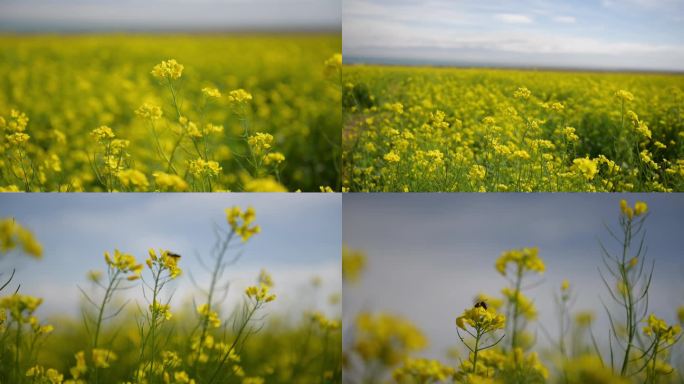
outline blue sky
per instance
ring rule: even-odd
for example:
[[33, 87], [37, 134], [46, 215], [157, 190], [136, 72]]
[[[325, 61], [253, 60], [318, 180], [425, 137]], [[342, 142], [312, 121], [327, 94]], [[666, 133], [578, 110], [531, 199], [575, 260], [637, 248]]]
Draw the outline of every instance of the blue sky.
[[346, 61], [386, 62], [415, 62], [444, 64], [453, 63], [463, 65], [570, 67], [608, 69], [684, 70], [684, 0], [585, 0], [563, 1], [556, 0], [486, 1], [442, 0], [344, 0], [343, 5], [343, 51]]
[[[472, 305], [474, 297], [481, 292], [496, 296], [508, 283], [493, 267], [502, 251], [516, 248], [537, 246], [548, 270], [540, 277], [533, 277], [527, 282], [540, 284], [523, 292], [534, 301], [539, 311], [539, 320], [553, 335], [557, 334], [557, 321], [552, 292], [559, 290], [561, 280], [567, 277], [577, 297], [573, 310], [591, 309], [597, 314], [596, 335], [606, 335], [607, 319], [600, 300], [611, 301], [602, 284], [597, 269], [601, 265], [599, 238], [611, 249], [616, 249], [603, 225], [617, 226], [620, 198], [625, 198], [632, 203], [638, 199], [648, 203], [651, 212], [647, 222], [647, 256], [656, 262], [649, 309], [672, 324], [676, 318], [676, 308], [684, 303], [684, 239], [681, 235], [684, 221], [684, 194], [474, 194], [458, 193], [454, 194], [345, 194], [343, 201], [343, 240], [349, 247], [367, 251], [368, 264], [359, 284], [345, 284], [343, 299], [345, 325], [361, 310], [384, 311], [405, 316], [419, 326], [429, 338], [431, 345], [424, 355], [443, 359], [447, 348], [460, 344], [455, 329], [455, 318]], [[548, 345], [547, 338], [534, 323], [530, 329], [536, 331], [539, 343]]]
[[187, 29], [325, 29], [339, 30], [341, 21], [341, 0], [1, 0], [0, 5], [0, 31], [58, 31], [109, 30]]
[[[77, 313], [79, 296], [77, 285], [88, 288], [86, 273], [93, 269], [104, 270], [103, 252], [117, 249], [134, 254], [142, 263], [149, 248], [169, 249], [182, 255], [181, 266], [185, 273], [174, 284], [174, 304], [179, 304], [196, 294], [189, 276], [206, 283], [209, 276], [201, 269], [197, 256], [208, 254], [214, 241], [213, 225], [226, 228], [224, 208], [235, 205], [255, 207], [262, 233], [252, 238], [244, 248], [242, 258], [225, 275], [234, 285], [225, 305], [230, 306], [241, 298], [244, 287], [254, 282], [262, 267], [272, 273], [279, 298], [269, 308], [275, 312], [295, 312], [315, 305], [331, 314], [341, 310], [326, 305], [329, 294], [341, 292], [341, 196], [337, 194], [56, 194], [1, 194], [0, 199], [0, 217], [15, 217], [18, 222], [32, 230], [44, 247], [44, 258], [38, 261], [15, 253], [0, 258], [0, 271], [6, 273], [13, 268], [18, 269], [12, 287], [20, 283], [22, 292], [45, 298], [43, 313]], [[310, 283], [314, 275], [323, 278], [322, 290], [314, 294]], [[140, 290], [134, 289], [129, 294], [140, 299]]]

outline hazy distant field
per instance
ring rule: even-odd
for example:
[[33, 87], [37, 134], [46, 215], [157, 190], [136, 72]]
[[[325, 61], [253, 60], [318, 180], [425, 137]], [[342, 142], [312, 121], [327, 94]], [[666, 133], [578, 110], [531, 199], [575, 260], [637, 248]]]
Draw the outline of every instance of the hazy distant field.
[[343, 151], [344, 187], [353, 191], [684, 191], [684, 75], [572, 72], [367, 66], [344, 66], [343, 91], [344, 118]]
[[[318, 190], [323, 186], [339, 189], [340, 128], [341, 124], [338, 53], [341, 49], [341, 37], [335, 34], [218, 35], [120, 35], [0, 36], [0, 109], [2, 136], [2, 169], [0, 187], [10, 190], [117, 191]], [[182, 73], [150, 74], [154, 67], [171, 58], [182, 66]], [[106, 130], [92, 131], [102, 126], [110, 127], [111, 132]]]

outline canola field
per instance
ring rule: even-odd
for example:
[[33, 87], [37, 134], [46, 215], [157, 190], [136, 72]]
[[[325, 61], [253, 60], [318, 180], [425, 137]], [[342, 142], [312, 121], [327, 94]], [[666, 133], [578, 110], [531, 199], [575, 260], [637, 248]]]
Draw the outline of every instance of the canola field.
[[478, 69], [417, 68], [348, 65], [343, 68], [343, 191], [478, 191], [482, 192], [527, 191], [684, 191], [684, 77], [680, 75], [614, 73], [566, 72]]
[[4, 191], [302, 191], [339, 190], [341, 121], [340, 96], [341, 37], [335, 34], [225, 35], [122, 35], [0, 36], [0, 154], [0, 188]]
[[[164, 384], [236, 383], [247, 384], [282, 383], [341, 383], [341, 345], [340, 293], [332, 293], [324, 304], [307, 305], [301, 313], [277, 313], [268, 309], [278, 299], [278, 282], [264, 269], [256, 276], [240, 276], [250, 284], [243, 290], [229, 292], [230, 282], [224, 272], [234, 265], [242, 249], [260, 230], [255, 209], [235, 207], [226, 208], [226, 221], [217, 229], [215, 247], [210, 255], [205, 255], [211, 278], [194, 282], [200, 294], [181, 305], [172, 305], [171, 299], [175, 292], [174, 283], [183, 279], [193, 279], [192, 272], [184, 267], [184, 257], [167, 250], [150, 249], [148, 255], [134, 255], [118, 249], [103, 251], [101, 270], [83, 271], [83, 281], [77, 283], [82, 296], [81, 313], [77, 318], [64, 313], [47, 318], [39, 314], [44, 300], [22, 292], [39, 280], [19, 281], [11, 270], [0, 273], [0, 384], [107, 384], [111, 383]], [[0, 222], [0, 263], [5, 258], [44, 258], [50, 254], [31, 230], [12, 218], [2, 218]], [[320, 295], [321, 278], [313, 278], [301, 300]], [[223, 304], [227, 295], [236, 296], [239, 304], [234, 307]], [[133, 299], [126, 293], [143, 290], [143, 298]]]
[[[529, 295], [526, 291], [539, 284], [547, 267], [539, 248], [533, 246], [506, 250], [491, 259], [491, 274], [508, 283], [500, 292], [481, 293], [474, 297], [472, 306], [458, 309], [458, 315], [449, 320], [459, 344], [445, 352], [443, 357], [435, 359], [421, 356], [430, 342], [419, 327], [403, 316], [378, 310], [363, 310], [344, 323], [344, 378], [346, 382], [371, 384], [388, 382], [404, 384], [451, 383], [550, 383], [585, 384], [682, 383], [684, 364], [682, 329], [684, 322], [684, 302], [673, 302], [671, 310], [655, 313], [648, 306], [652, 283], [658, 280], [653, 259], [646, 254], [649, 207], [646, 202], [621, 200], [616, 208], [617, 223], [606, 224], [606, 236], [610, 241], [596, 246], [602, 253], [602, 259], [590, 267], [604, 284], [602, 308], [579, 309], [582, 300], [571, 280], [553, 281], [554, 315], [558, 332], [548, 332], [552, 324], [540, 322], [538, 308], [534, 301], [542, 298]], [[363, 250], [343, 248], [343, 275], [345, 284], [356, 284], [369, 264], [377, 266]], [[597, 324], [598, 315], [608, 316], [606, 327]], [[439, 292], [431, 300], [439, 300], [445, 292]]]

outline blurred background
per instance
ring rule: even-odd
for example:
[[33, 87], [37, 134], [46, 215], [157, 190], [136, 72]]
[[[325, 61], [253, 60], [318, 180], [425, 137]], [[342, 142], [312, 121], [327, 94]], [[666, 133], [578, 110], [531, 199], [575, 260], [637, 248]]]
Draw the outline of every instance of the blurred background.
[[109, 30], [114, 31], [187, 30], [203, 31], [208, 30], [340, 30], [341, 17], [340, 12], [341, 4], [339, 0], [141, 0], [57, 0], [10, 0], [0, 2], [0, 31], [42, 32], [49, 31], [67, 31], [76, 32]]
[[614, 309], [613, 302], [599, 276], [598, 267], [602, 266], [600, 240], [614, 253], [618, 247], [604, 226], [617, 229], [621, 198], [633, 205], [636, 200], [647, 202], [650, 212], [645, 225], [648, 263], [656, 261], [649, 296], [649, 310], [669, 323], [677, 323], [677, 308], [683, 304], [684, 284], [684, 240], [681, 235], [684, 196], [676, 194], [459, 194], [345, 194], [343, 204], [343, 240], [348, 249], [366, 253], [366, 264], [356, 282], [345, 282], [343, 300], [344, 315], [343, 320], [345, 345], [350, 342], [356, 316], [363, 311], [391, 313], [406, 318], [423, 331], [429, 342], [427, 349], [415, 355], [443, 360], [454, 346], [464, 350], [456, 333], [455, 318], [474, 305], [474, 298], [480, 293], [501, 298], [501, 289], [509, 285], [508, 281], [495, 270], [495, 262], [503, 251], [526, 247], [537, 247], [546, 267], [545, 274], [526, 277], [523, 294], [533, 300], [539, 317], [526, 328], [534, 335], [537, 347], [549, 347], [549, 340], [540, 324], [555, 338], [559, 330], [557, 313], [553, 295], [558, 295], [562, 280], [568, 279], [574, 299], [570, 313], [589, 310], [594, 316], [593, 331], [602, 347], [607, 343], [608, 320], [602, 302]]

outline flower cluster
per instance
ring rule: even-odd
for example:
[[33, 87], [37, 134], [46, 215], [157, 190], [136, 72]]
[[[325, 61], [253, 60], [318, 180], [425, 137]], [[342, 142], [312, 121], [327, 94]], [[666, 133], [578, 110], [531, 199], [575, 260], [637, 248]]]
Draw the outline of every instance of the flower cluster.
[[43, 254], [42, 246], [37, 240], [31, 231], [27, 229], [17, 222], [12, 218], [0, 219], [0, 253], [7, 253], [13, 250], [20, 245], [24, 253], [37, 258], [41, 258]]
[[116, 137], [113, 131], [110, 127], [104, 125], [99, 127], [92, 130], [90, 135], [100, 143], [104, 143], [115, 138]]
[[265, 303], [270, 302], [276, 299], [276, 295], [270, 292], [270, 287], [264, 284], [260, 284], [257, 286], [250, 286], [245, 289], [245, 293], [247, 297], [254, 300], [258, 303]]
[[311, 317], [312, 321], [316, 324], [322, 329], [328, 331], [333, 331], [341, 329], [341, 324], [339, 320], [330, 319], [321, 312], [317, 311], [312, 313], [311, 312]]
[[184, 66], [180, 64], [174, 59], [163, 61], [155, 66], [151, 72], [154, 77], [161, 80], [166, 79], [177, 79], [181, 77]]
[[464, 311], [462, 315], [456, 318], [456, 325], [463, 330], [467, 330], [466, 326], [469, 326], [481, 333], [488, 333], [505, 327], [506, 319], [503, 314], [499, 314], [492, 308], [485, 308], [481, 306], [476, 306]]
[[508, 287], [506, 287], [501, 290], [503, 296], [507, 299], [507, 302], [516, 305], [518, 314], [524, 317], [529, 320], [534, 320], [537, 316], [537, 312], [532, 301], [519, 291], [516, 291]]
[[620, 206], [621, 212], [628, 220], [632, 220], [633, 218], [645, 215], [648, 211], [648, 207], [646, 203], [641, 201], [636, 202], [633, 208], [629, 206], [626, 200], [622, 199], [620, 202]]
[[208, 325], [212, 328], [217, 328], [221, 326], [221, 321], [217, 312], [211, 310], [210, 306], [207, 304], [202, 304], [197, 307], [197, 312], [200, 316], [200, 318], [207, 322]]
[[160, 172], [156, 172], [152, 175], [154, 176], [155, 184], [161, 191], [187, 191], [189, 187], [188, 186], [187, 182], [177, 175]]
[[670, 326], [663, 320], [657, 317], [651, 313], [646, 321], [647, 325], [643, 329], [644, 335], [655, 338], [661, 342], [668, 344], [673, 343], [681, 332], [681, 327], [677, 324]]
[[219, 175], [222, 169], [218, 162], [214, 161], [208, 161], [201, 158], [196, 159], [188, 161], [188, 169], [190, 173], [194, 176], [198, 178], [207, 177], [215, 177]]
[[174, 279], [180, 275], [182, 271], [178, 265], [179, 256], [167, 250], [160, 250], [158, 254], [154, 249], [149, 249], [148, 252], [149, 257], [146, 261], [147, 266], [152, 270], [158, 270], [159, 272], [167, 270], [170, 278]]
[[93, 365], [98, 368], [110, 368], [110, 363], [116, 361], [118, 357], [115, 353], [109, 350], [105, 349], [96, 348], [92, 350], [92, 357]]
[[136, 259], [133, 255], [121, 252], [117, 249], [115, 249], [113, 258], [108, 251], [103, 254], [106, 262], [109, 267], [117, 271], [128, 275], [127, 278], [130, 281], [140, 278], [143, 268], [143, 264], [138, 264]]
[[259, 233], [261, 230], [260, 226], [256, 225], [252, 225], [256, 217], [255, 210], [251, 207], [249, 207], [243, 212], [240, 207], [234, 206], [225, 210], [227, 221], [233, 231], [240, 236], [243, 242], [245, 242], [255, 234]]
[[202, 94], [207, 97], [214, 98], [221, 98], [222, 94], [219, 90], [215, 88], [205, 87], [206, 88], [202, 88]]
[[169, 320], [172, 318], [172, 313], [170, 309], [170, 305], [161, 303], [159, 301], [155, 301], [149, 305], [149, 311], [153, 314], [154, 318]]
[[410, 322], [400, 317], [384, 313], [375, 314], [361, 313], [356, 320], [356, 324], [358, 336], [354, 343], [353, 348], [365, 362], [377, 361], [388, 367], [394, 366], [407, 357], [410, 352], [420, 350], [427, 346], [427, 341], [423, 333]]
[[249, 137], [247, 141], [253, 153], [258, 156], [264, 153], [270, 149], [272, 145], [274, 139], [271, 134], [258, 132], [254, 135]]
[[451, 367], [444, 365], [437, 360], [421, 359], [413, 359], [409, 358], [405, 360], [404, 365], [393, 372], [393, 376], [396, 381], [401, 383], [403, 380], [412, 379], [410, 382], [426, 383], [441, 382], [445, 382], [455, 374], [455, 370]]
[[531, 271], [539, 273], [543, 273], [545, 270], [545, 266], [542, 259], [538, 256], [538, 247], [534, 247], [530, 248], [526, 248], [511, 250], [502, 253], [495, 265], [496, 269], [501, 275], [506, 276], [507, 272], [507, 267], [510, 263], [517, 267], [517, 271]]
[[337, 53], [324, 61], [325, 70], [328, 75], [336, 73], [340, 73], [342, 68], [343, 58], [342, 54]]
[[46, 370], [43, 366], [39, 365], [29, 368], [26, 372], [25, 376], [31, 378], [32, 383], [59, 384], [63, 384], [64, 375], [55, 369], [50, 368]]
[[136, 115], [144, 119], [152, 121], [160, 119], [162, 116], [162, 111], [159, 106], [147, 103], [142, 104], [135, 112]]
[[22, 295], [17, 293], [0, 298], [0, 309], [8, 311], [13, 320], [19, 323], [37, 323], [37, 319], [32, 315], [42, 303], [44, 299], [33, 297], [34, 296]]
[[252, 100], [252, 95], [244, 90], [245, 89], [235, 89], [237, 90], [233, 90], [228, 93], [228, 101], [233, 104], [245, 104]]

